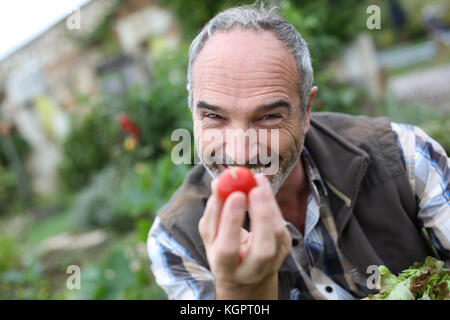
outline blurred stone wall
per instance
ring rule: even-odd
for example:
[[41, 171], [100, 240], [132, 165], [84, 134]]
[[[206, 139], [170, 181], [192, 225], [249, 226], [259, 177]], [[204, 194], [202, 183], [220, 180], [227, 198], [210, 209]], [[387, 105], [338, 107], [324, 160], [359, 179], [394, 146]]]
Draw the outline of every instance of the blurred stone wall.
[[[68, 21], [77, 11], [64, 18], [37, 37], [0, 61], [0, 87], [3, 91], [0, 97], [0, 112], [2, 120], [15, 126], [21, 135], [28, 141], [32, 148], [31, 156], [25, 163], [32, 178], [33, 190], [39, 194], [47, 194], [56, 190], [58, 181], [57, 168], [61, 157], [60, 146], [70, 128], [70, 115], [82, 111], [77, 106], [77, 98], [83, 96], [95, 99], [104, 89], [101, 71], [117, 68], [122, 72], [126, 81], [141, 82], [145, 80], [145, 72], [148, 72], [149, 50], [148, 44], [151, 38], [158, 36], [176, 40], [177, 32], [171, 13], [167, 10], [158, 6], [155, 1], [137, 0], [126, 0], [116, 9], [112, 25], [114, 37], [111, 41], [119, 50], [105, 53], [100, 46], [83, 46], [78, 40], [92, 32], [112, 9], [116, 2], [109, 0], [92, 0], [79, 9], [79, 28], [68, 28]], [[115, 61], [127, 63], [123, 65]]]

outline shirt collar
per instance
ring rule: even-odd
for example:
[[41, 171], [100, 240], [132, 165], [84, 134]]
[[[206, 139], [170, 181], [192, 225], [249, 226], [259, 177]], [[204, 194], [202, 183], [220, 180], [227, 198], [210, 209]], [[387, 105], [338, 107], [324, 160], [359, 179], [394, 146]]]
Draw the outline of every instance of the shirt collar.
[[328, 197], [328, 193], [323, 180], [320, 174], [319, 170], [314, 161], [306, 146], [304, 146], [301, 156], [301, 158], [303, 161], [304, 167], [308, 180], [310, 184], [312, 194], [317, 203], [322, 204], [324, 203], [324, 198]]

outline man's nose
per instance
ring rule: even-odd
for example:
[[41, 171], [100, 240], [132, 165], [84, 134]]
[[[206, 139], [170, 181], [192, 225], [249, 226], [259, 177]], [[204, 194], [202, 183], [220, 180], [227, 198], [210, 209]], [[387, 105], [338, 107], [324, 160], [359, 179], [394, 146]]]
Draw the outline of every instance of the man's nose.
[[250, 128], [240, 128], [235, 128], [226, 130], [226, 142], [225, 146], [226, 164], [231, 165], [235, 164], [236, 165], [255, 164], [258, 154], [258, 141], [257, 134], [255, 130]]

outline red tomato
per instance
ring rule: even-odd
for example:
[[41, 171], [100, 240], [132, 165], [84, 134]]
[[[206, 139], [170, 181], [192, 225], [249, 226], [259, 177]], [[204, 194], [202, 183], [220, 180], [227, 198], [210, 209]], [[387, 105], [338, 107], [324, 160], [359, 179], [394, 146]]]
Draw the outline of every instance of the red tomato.
[[251, 189], [257, 186], [256, 181], [252, 173], [248, 168], [244, 167], [233, 167], [226, 170], [220, 175], [218, 184], [217, 189], [219, 196], [224, 202], [228, 196], [233, 192], [240, 191], [248, 195]]

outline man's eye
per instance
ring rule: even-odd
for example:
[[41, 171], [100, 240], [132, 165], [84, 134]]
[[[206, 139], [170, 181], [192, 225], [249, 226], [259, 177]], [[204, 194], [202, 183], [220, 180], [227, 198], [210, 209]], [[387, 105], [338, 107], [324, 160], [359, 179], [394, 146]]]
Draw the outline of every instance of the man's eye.
[[206, 114], [205, 116], [210, 119], [219, 120], [217, 119], [222, 119], [224, 118], [216, 114], [212, 114], [212, 113], [210, 114]]
[[280, 118], [281, 116], [277, 114], [269, 114], [264, 116], [260, 119], [263, 120], [271, 120]]

